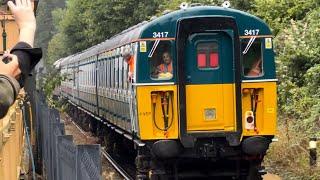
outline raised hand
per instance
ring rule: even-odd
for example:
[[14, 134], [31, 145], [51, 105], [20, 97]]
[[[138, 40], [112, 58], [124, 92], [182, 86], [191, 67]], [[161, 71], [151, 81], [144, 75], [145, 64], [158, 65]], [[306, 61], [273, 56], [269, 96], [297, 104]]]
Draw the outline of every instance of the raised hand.
[[8, 1], [8, 5], [11, 11], [15, 18], [15, 20], [20, 30], [20, 35], [18, 40], [23, 41], [33, 46], [34, 36], [36, 28], [36, 21], [33, 10], [32, 4], [30, 0], [17, 0], [15, 1], [15, 5], [12, 1]]

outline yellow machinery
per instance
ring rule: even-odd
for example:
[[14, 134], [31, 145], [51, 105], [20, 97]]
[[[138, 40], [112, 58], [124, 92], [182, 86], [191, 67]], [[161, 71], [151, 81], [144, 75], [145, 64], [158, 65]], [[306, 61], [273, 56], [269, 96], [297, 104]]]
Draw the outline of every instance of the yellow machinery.
[[28, 171], [27, 166], [23, 167], [23, 164], [28, 165], [23, 162], [24, 146], [24, 138], [23, 118], [22, 111], [20, 105], [23, 101], [23, 97], [21, 93], [19, 98], [9, 110], [7, 114], [4, 118], [0, 120], [0, 179], [12, 180], [17, 179], [20, 177], [21, 172], [25, 172]]

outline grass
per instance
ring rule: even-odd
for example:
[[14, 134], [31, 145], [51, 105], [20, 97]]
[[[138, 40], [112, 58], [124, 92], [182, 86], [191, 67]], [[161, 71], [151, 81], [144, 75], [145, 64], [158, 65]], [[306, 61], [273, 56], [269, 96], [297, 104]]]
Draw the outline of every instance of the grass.
[[[309, 148], [308, 150], [309, 142], [309, 136], [304, 132], [299, 132], [299, 130], [294, 129], [293, 126], [292, 121], [285, 121], [289, 123], [280, 123], [278, 126], [278, 134], [276, 137], [280, 140], [277, 142], [273, 142], [270, 147], [268, 151], [264, 161], [264, 165], [267, 169], [268, 172], [279, 175], [283, 180], [320, 180], [320, 161], [318, 160], [318, 166], [314, 168], [310, 168], [309, 161]], [[318, 154], [318, 159], [320, 158], [320, 150], [319, 145], [317, 150]]]

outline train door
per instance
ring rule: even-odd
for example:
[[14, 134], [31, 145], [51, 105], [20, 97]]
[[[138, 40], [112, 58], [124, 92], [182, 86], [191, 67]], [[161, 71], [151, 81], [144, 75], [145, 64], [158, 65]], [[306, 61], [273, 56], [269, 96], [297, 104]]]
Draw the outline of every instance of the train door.
[[191, 34], [188, 38], [186, 46], [185, 67], [186, 93], [186, 107], [187, 131], [234, 131], [235, 107], [234, 96], [235, 96], [233, 83], [234, 79], [232, 38], [228, 33], [229, 32], [219, 31], [215, 32], [205, 33], [197, 33]]
[[179, 89], [181, 133], [189, 134], [200, 133], [212, 133], [225, 134], [225, 132], [235, 132], [240, 129], [237, 125], [237, 97], [239, 93], [237, 89], [240, 81], [238, 76], [236, 76], [239, 70], [239, 64], [240, 59], [235, 57], [239, 52], [237, 46], [239, 45], [237, 28], [234, 20], [229, 18], [218, 18], [198, 18], [182, 20], [179, 24], [179, 28], [177, 36]]

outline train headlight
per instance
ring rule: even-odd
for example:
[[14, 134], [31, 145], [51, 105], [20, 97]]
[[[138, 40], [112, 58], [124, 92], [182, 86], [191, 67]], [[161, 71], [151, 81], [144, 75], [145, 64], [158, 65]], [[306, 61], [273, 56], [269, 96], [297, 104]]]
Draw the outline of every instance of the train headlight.
[[231, 4], [229, 1], [224, 1], [222, 5], [224, 8], [229, 8]]
[[184, 10], [188, 8], [189, 4], [188, 6], [188, 3], [185, 2], [181, 3], [180, 8], [180, 9]]
[[245, 116], [245, 127], [247, 130], [251, 130], [255, 128], [254, 124], [255, 118], [252, 111], [246, 111]]
[[209, 108], [204, 110], [205, 120], [215, 120], [216, 118], [216, 109], [214, 108]]

